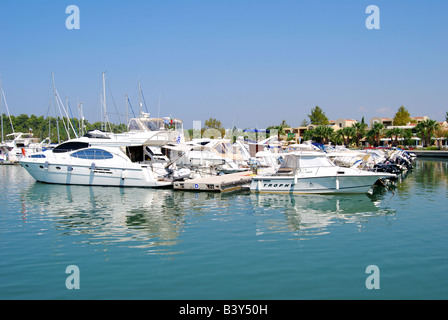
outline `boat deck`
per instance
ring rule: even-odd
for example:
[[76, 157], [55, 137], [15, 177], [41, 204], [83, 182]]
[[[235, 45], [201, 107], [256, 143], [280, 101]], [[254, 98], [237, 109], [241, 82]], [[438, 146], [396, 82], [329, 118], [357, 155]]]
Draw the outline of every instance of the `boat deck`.
[[178, 190], [197, 191], [227, 192], [242, 189], [244, 185], [249, 184], [252, 180], [253, 175], [251, 171], [246, 171], [242, 172], [209, 177], [205, 178], [201, 178], [184, 181], [178, 181], [174, 182], [174, 189]]

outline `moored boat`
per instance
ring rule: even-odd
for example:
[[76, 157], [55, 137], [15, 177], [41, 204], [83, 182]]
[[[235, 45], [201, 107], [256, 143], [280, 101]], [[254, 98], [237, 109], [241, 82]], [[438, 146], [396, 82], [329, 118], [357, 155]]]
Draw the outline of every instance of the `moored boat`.
[[[161, 153], [161, 146], [178, 138], [181, 131], [171, 130], [158, 126], [146, 131], [134, 130], [121, 134], [116, 134], [98, 131], [89, 132], [83, 137], [69, 140], [47, 151], [30, 155], [19, 160], [20, 164], [38, 181], [47, 183], [85, 185], [113, 186], [126, 187], [165, 187], [172, 186], [174, 180], [186, 176], [189, 172], [180, 171], [170, 167], [169, 159]], [[146, 116], [134, 119], [131, 123], [150, 123], [150, 118]], [[163, 121], [155, 121], [158, 125], [163, 125]]]
[[373, 185], [378, 180], [382, 178], [392, 178], [396, 175], [383, 172], [375, 172], [336, 166], [328, 157], [325, 152], [312, 151], [306, 152], [304, 151], [285, 154], [284, 159], [282, 164], [275, 174], [260, 175], [253, 177], [250, 187], [251, 192], [288, 193], [321, 193], [325, 194], [338, 193], [366, 193]]

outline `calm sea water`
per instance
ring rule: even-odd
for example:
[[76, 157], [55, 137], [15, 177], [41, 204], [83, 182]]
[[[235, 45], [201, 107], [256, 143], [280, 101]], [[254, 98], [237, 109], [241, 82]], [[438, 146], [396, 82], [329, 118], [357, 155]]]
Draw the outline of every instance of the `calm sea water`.
[[[414, 170], [391, 191], [377, 187], [371, 195], [257, 195], [244, 192], [228, 194], [198, 193], [167, 190], [50, 185], [35, 182], [20, 166], [0, 166], [0, 299], [9, 299], [301, 299], [448, 299], [448, 162], [444, 160], [418, 160]], [[66, 281], [72, 274], [66, 272], [66, 266], [74, 265], [79, 268], [79, 289], [67, 290]], [[367, 289], [366, 280], [370, 274], [365, 271], [370, 264], [379, 268], [379, 289]]]

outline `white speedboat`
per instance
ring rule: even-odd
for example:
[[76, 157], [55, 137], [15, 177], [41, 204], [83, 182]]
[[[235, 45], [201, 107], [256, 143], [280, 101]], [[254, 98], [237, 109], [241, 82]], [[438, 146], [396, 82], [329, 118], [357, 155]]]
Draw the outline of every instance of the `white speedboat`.
[[[76, 185], [92, 185], [130, 187], [164, 187], [171, 186], [176, 178], [188, 176], [189, 172], [180, 171], [170, 167], [169, 159], [161, 153], [161, 146], [178, 138], [181, 131], [164, 128], [157, 126], [146, 132], [139, 130], [132, 130], [126, 133], [118, 134], [107, 133], [96, 130], [80, 138], [72, 139], [59, 145], [53, 149], [31, 155], [18, 161], [37, 181], [49, 183]], [[141, 124], [149, 123], [163, 125], [163, 121], [154, 120], [152, 123], [149, 117], [132, 118], [131, 124]]]
[[307, 152], [303, 151], [285, 154], [283, 163], [275, 174], [260, 175], [253, 177], [250, 187], [251, 192], [286, 193], [331, 193], [366, 193], [373, 185], [378, 180], [382, 178], [392, 178], [396, 175], [382, 172], [374, 172], [336, 166], [327, 156], [325, 152], [311, 151]]

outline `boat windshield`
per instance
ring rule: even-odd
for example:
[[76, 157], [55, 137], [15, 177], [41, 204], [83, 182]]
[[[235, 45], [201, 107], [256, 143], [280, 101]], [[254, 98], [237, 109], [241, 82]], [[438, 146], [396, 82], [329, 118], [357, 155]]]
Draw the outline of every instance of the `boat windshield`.
[[88, 143], [82, 142], [66, 142], [59, 145], [53, 149], [53, 153], [63, 153], [88, 147], [89, 145]]
[[172, 131], [173, 130], [183, 132], [183, 125], [182, 121], [176, 119], [168, 118], [170, 119], [160, 118], [140, 118], [138, 119], [131, 119], [129, 126], [129, 130], [139, 131], [143, 129], [139, 126], [139, 122], [143, 127], [145, 129], [151, 131], [161, 131], [168, 130]]
[[329, 167], [333, 166], [330, 160], [325, 156], [316, 156], [312, 157], [308, 156], [293, 155], [289, 155], [285, 157], [285, 158], [280, 167], [280, 169], [295, 169], [306, 168], [325, 167]]
[[165, 128], [164, 124], [162, 120], [142, 120], [142, 124], [149, 130], [152, 131], [156, 131], [165, 130]]

